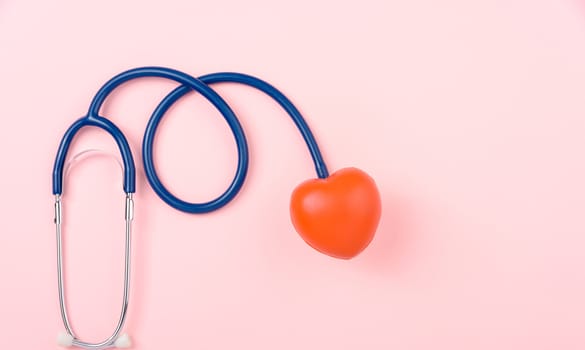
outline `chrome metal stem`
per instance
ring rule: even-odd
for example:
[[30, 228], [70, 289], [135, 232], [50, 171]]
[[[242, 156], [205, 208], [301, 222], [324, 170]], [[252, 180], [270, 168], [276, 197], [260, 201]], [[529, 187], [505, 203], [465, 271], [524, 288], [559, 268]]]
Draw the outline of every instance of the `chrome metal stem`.
[[111, 336], [104, 340], [98, 343], [91, 343], [82, 341], [76, 337], [68, 317], [64, 284], [62, 237], [62, 200], [60, 195], [55, 195], [55, 217], [57, 248], [58, 289], [60, 307], [62, 319], [67, 333], [73, 337], [72, 345], [87, 349], [99, 350], [113, 347], [116, 340], [120, 334], [125, 322], [127, 314], [130, 288], [131, 258], [131, 226], [134, 214], [134, 206], [132, 193], [126, 193], [125, 204], [125, 257], [124, 280], [124, 288], [121, 313], [117, 324]]

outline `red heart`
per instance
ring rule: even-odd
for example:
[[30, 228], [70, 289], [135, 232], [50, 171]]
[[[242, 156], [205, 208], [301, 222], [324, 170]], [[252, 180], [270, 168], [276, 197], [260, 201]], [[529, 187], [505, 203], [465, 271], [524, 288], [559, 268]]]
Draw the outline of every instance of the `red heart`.
[[291, 197], [290, 212], [292, 222], [297, 231], [308, 244], [317, 250], [333, 257], [347, 259], [353, 258], [366, 248], [373, 238], [381, 215], [381, 202], [379, 192], [373, 179], [364, 172], [356, 168], [344, 168], [323, 179], [311, 179], [300, 184], [293, 192]]

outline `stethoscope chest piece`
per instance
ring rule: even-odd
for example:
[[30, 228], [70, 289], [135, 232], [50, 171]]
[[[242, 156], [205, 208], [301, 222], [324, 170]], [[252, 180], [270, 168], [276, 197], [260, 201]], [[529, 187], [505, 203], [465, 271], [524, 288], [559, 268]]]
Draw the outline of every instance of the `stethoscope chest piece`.
[[381, 215], [381, 202], [378, 190], [373, 179], [364, 172], [356, 168], [346, 168], [337, 171], [324, 179], [316, 179], [308, 180], [298, 186], [292, 193], [290, 207], [290, 213], [292, 222], [296, 230], [307, 243], [318, 251], [337, 258], [348, 259], [355, 257], [367, 247], [373, 238]]

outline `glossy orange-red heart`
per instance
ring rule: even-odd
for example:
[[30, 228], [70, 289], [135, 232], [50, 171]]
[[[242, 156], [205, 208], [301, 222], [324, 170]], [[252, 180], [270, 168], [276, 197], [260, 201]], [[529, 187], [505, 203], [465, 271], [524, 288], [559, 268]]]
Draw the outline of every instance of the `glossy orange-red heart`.
[[349, 259], [354, 257], [366, 248], [373, 238], [381, 215], [381, 202], [379, 192], [373, 179], [363, 171], [355, 168], [344, 168], [323, 179], [311, 179], [300, 184], [292, 193], [290, 208], [291, 219], [295, 228], [302, 238], [311, 246], [322, 253], [338, 258]]

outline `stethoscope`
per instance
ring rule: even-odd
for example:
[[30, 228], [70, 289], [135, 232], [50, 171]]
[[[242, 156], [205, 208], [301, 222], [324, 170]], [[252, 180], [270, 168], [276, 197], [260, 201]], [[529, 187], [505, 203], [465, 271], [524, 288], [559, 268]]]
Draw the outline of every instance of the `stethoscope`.
[[[355, 168], [343, 169], [330, 176], [316, 141], [301, 113], [285, 95], [268, 83], [252, 76], [239, 73], [214, 73], [197, 78], [176, 70], [162, 67], [143, 67], [126, 71], [112, 78], [100, 89], [91, 102], [87, 115], [74, 122], [65, 133], [59, 146], [54, 165], [52, 180], [55, 199], [55, 219], [57, 243], [58, 289], [61, 315], [66, 330], [58, 336], [58, 344], [64, 346], [76, 346], [87, 349], [123, 348], [131, 346], [129, 335], [121, 333], [127, 316], [130, 281], [131, 225], [134, 214], [133, 194], [135, 190], [136, 172], [134, 161], [127, 139], [117, 126], [99, 113], [107, 97], [120, 85], [134, 79], [145, 77], [157, 77], [169, 79], [181, 84], [165, 97], [155, 109], [147, 124], [142, 145], [142, 156], [146, 178], [156, 193], [165, 203], [178, 210], [189, 213], [207, 213], [223, 207], [235, 197], [242, 187], [247, 173], [249, 161], [247, 141], [242, 127], [233, 111], [221, 96], [208, 85], [220, 83], [237, 83], [254, 87], [274, 99], [291, 117], [307, 144], [319, 179], [312, 183], [302, 184], [295, 190], [291, 204], [291, 218], [296, 229], [307, 242], [316, 249], [331, 256], [342, 258], [351, 258], [363, 250], [373, 237], [380, 215], [380, 198], [374, 182], [366, 174]], [[93, 343], [83, 341], [76, 337], [68, 317], [64, 285], [62, 242], [62, 206], [63, 176], [66, 158], [72, 141], [79, 130], [88, 126], [100, 128], [110, 134], [115, 141], [121, 154], [123, 166], [123, 189], [125, 193], [125, 260], [123, 301], [120, 316], [112, 335], [101, 342]], [[191, 91], [198, 92], [216, 107], [228, 123], [237, 145], [238, 161], [235, 176], [225, 192], [213, 200], [203, 203], [193, 203], [182, 200], [171, 193], [160, 180], [153, 159], [153, 145], [156, 132], [161, 120], [172, 105]], [[343, 223], [330, 234], [324, 235], [339, 223]], [[350, 211], [355, 212], [354, 218], [348, 219]]]

